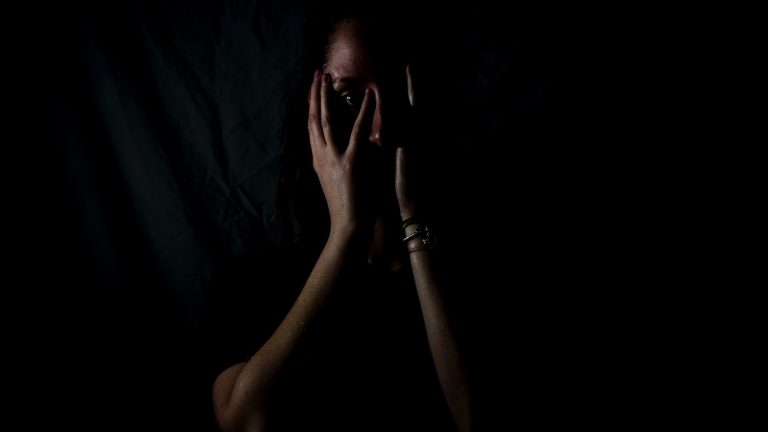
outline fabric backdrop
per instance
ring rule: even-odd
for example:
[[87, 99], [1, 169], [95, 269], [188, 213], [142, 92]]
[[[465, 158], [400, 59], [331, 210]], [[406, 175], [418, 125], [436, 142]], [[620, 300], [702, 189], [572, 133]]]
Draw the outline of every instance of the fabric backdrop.
[[[32, 409], [42, 419], [86, 429], [212, 430], [211, 384], [222, 366], [217, 360], [225, 340], [211, 306], [230, 283], [258, 290], [280, 278], [267, 266], [281, 231], [274, 217], [281, 124], [280, 110], [296, 70], [302, 37], [303, 3], [241, 0], [124, 1], [75, 3], [49, 10], [37, 59], [46, 78], [42, 88], [52, 100], [53, 148], [37, 161], [44, 192], [32, 221], [46, 245], [29, 242], [29, 284], [18, 286], [31, 307], [23, 322], [42, 327], [33, 337], [23, 337], [14, 358], [34, 371], [29, 382], [21, 376], [23, 395], [43, 397], [45, 409]], [[452, 263], [462, 270], [452, 289], [460, 306], [457, 311], [483, 413], [509, 405], [497, 390], [516, 400], [528, 417], [565, 404], [587, 377], [573, 371], [592, 362], [580, 359], [591, 345], [593, 322], [570, 305], [588, 305], [596, 292], [573, 292], [563, 280], [596, 281], [582, 249], [589, 227], [611, 218], [590, 212], [589, 146], [574, 146], [575, 122], [590, 115], [572, 109], [584, 101], [572, 93], [584, 61], [572, 34], [578, 28], [555, 11], [517, 6], [509, 9], [465, 6], [435, 8], [426, 14], [417, 80], [418, 96], [429, 124], [450, 137], [431, 158], [446, 180], [440, 196], [446, 216], [447, 247], [459, 252]], [[580, 326], [562, 326], [576, 319]]]

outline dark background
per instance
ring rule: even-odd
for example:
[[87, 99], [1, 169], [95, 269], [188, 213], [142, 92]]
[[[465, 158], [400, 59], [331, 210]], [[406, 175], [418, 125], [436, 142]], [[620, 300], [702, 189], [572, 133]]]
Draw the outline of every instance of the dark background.
[[[282, 105], [298, 62], [303, 6], [298, 2], [196, 1], [157, 1], [78, 2], [54, 9], [41, 23], [27, 53], [35, 66], [33, 93], [42, 95], [34, 113], [41, 121], [28, 148], [33, 155], [22, 203], [22, 229], [9, 231], [20, 238], [18, 277], [8, 290], [21, 302], [12, 360], [24, 373], [12, 374], [27, 421], [74, 425], [79, 429], [118, 429], [213, 430], [210, 385], [231, 354], [220, 309], [228, 292], [270, 290], [284, 278], [271, 267], [282, 229], [274, 217]], [[636, 155], [632, 131], [616, 134], [623, 120], [606, 104], [626, 90], [612, 84], [619, 56], [609, 49], [596, 64], [590, 25], [563, 9], [466, 6], [418, 10], [425, 18], [417, 83], [427, 124], [447, 137], [432, 154], [433, 169], [443, 188], [433, 191], [442, 212], [448, 259], [455, 276], [449, 290], [475, 385], [482, 424], [610, 424], [610, 416], [639, 410], [626, 398], [636, 395], [657, 359], [632, 347], [640, 325], [626, 317], [645, 301], [636, 287], [647, 280], [646, 268], [658, 264], [619, 256], [628, 238], [642, 238], [644, 228], [622, 229], [646, 210], [624, 201], [636, 186], [624, 173]]]

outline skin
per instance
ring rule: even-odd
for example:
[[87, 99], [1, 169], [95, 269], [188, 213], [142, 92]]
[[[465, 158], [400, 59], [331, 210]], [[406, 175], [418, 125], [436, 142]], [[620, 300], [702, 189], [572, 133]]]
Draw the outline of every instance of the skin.
[[[370, 196], [362, 193], [364, 181], [362, 165], [371, 160], [364, 157], [372, 145], [381, 148], [388, 146], [393, 149], [390, 167], [401, 220], [417, 216], [417, 205], [408, 188], [407, 153], [395, 142], [387, 142], [386, 105], [395, 106], [394, 97], [382, 91], [377, 70], [368, 63], [369, 52], [360, 35], [361, 23], [352, 21], [341, 24], [330, 46], [324, 71], [315, 74], [309, 97], [308, 130], [313, 157], [313, 164], [329, 209], [331, 225], [327, 242], [295, 303], [271, 337], [248, 361], [231, 366], [218, 376], [213, 389], [214, 408], [219, 425], [223, 431], [266, 431], [267, 405], [271, 390], [282, 369], [302, 342], [306, 329], [312, 326], [324, 303], [337, 285], [345, 269], [352, 265], [359, 265], [367, 253], [369, 262], [387, 255], [375, 253], [383, 249], [384, 239], [389, 235], [401, 236], [399, 226], [391, 228], [384, 217], [370, 213]], [[441, 387], [458, 429], [463, 432], [473, 430], [468, 387], [463, 365], [438, 284], [431, 251], [419, 247], [416, 241], [409, 244], [409, 257], [429, 344]], [[329, 105], [331, 98], [340, 98], [346, 103], [355, 117], [347, 148], [341, 152], [332, 129], [336, 123]], [[410, 67], [402, 71], [402, 78], [407, 84], [407, 103], [413, 106], [414, 96]], [[406, 227], [406, 235], [422, 227], [416, 223]], [[352, 98], [349, 94], [362, 95], [362, 100]]]

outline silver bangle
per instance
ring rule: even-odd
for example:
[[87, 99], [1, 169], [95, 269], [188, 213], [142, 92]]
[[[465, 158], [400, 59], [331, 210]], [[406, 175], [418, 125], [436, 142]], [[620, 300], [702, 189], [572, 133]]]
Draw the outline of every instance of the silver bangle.
[[404, 238], [402, 240], [403, 243], [407, 243], [412, 240], [418, 237], [427, 233], [427, 231], [419, 228], [420, 229], [417, 229], [412, 233], [408, 235]]
[[403, 243], [407, 243], [414, 239], [418, 237], [422, 237], [421, 242], [427, 248], [425, 249], [434, 250], [435, 246], [434, 236], [433, 236], [431, 227], [429, 225], [425, 225], [424, 228], [418, 228], [412, 233], [403, 238], [402, 241]]

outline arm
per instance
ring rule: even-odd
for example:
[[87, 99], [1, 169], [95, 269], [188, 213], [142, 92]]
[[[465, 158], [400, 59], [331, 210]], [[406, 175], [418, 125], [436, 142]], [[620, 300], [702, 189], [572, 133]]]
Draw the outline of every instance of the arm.
[[[467, 379], [458, 347], [449, 322], [441, 293], [435, 275], [433, 264], [432, 252], [426, 249], [410, 252], [410, 261], [421, 307], [430, 348], [440, 384], [459, 431], [463, 432], [472, 430], [472, 423], [469, 392]], [[415, 231], [416, 226], [407, 227]], [[407, 229], [406, 234], [413, 232]]]
[[[442, 390], [459, 431], [466, 432], [473, 430], [472, 421], [471, 402], [468, 381], [457, 344], [447, 314], [442, 294], [439, 288], [433, 261], [433, 252], [426, 248], [419, 247], [417, 239], [408, 244], [411, 266], [423, 317], [430, 349]], [[415, 217], [415, 206], [407, 186], [406, 177], [406, 150], [399, 146], [396, 155], [396, 189], [402, 220]], [[413, 107], [414, 101], [413, 84], [409, 66], [406, 70], [409, 99]], [[406, 236], [423, 227], [417, 223], [405, 227]]]
[[268, 393], [273, 382], [296, 349], [306, 330], [312, 323], [340, 276], [349, 251], [351, 232], [340, 232], [331, 234], [303, 289], [292, 307], [275, 332], [249, 361], [232, 366], [219, 375], [214, 385], [214, 405], [217, 419], [222, 429], [226, 431], [246, 430], [251, 431], [260, 431], [264, 429], [266, 415], [265, 410]]
[[353, 167], [357, 158], [357, 144], [366, 125], [370, 123], [368, 92], [352, 131], [349, 145], [344, 153], [340, 153], [333, 141], [327, 101], [328, 79], [316, 72], [310, 95], [310, 108], [308, 126], [315, 170], [318, 176], [329, 208], [331, 223], [329, 238], [305, 285], [294, 304], [275, 332], [250, 360], [230, 367], [219, 375], [214, 384], [213, 391], [214, 408], [219, 426], [225, 431], [264, 431], [266, 423], [266, 405], [272, 385], [286, 363], [296, 351], [308, 327], [312, 324], [333, 288], [338, 282], [356, 244], [353, 240], [358, 227], [356, 210], [358, 206]]
[[[459, 431], [464, 432], [472, 430], [472, 421], [468, 383], [458, 346], [456, 342], [436, 276], [432, 251], [418, 244], [419, 239], [414, 239], [408, 246], [411, 266], [423, 317], [430, 349], [442, 390]], [[405, 234], [409, 235], [424, 226], [417, 223], [406, 227]], [[401, 208], [401, 213], [403, 220], [414, 217], [414, 211]], [[398, 167], [402, 164], [403, 157], [402, 149], [398, 149]]]

